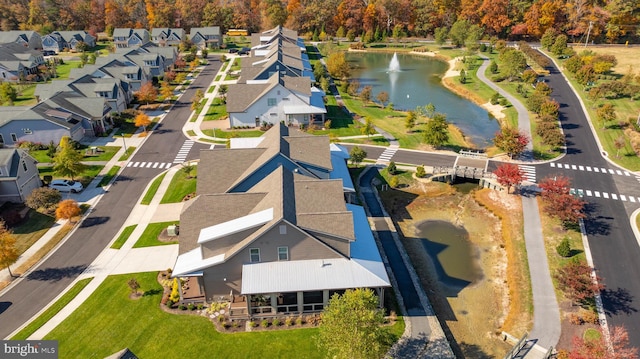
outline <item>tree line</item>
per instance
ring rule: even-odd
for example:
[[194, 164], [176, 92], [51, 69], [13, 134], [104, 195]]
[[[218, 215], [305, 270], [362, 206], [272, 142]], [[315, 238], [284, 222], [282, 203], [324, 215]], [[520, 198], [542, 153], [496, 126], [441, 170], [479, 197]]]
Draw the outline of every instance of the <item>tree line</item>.
[[254, 32], [280, 25], [295, 30], [304, 35], [361, 37], [369, 39], [410, 36], [427, 37], [458, 27], [469, 28], [474, 25], [488, 36], [504, 39], [539, 39], [550, 28], [568, 36], [570, 40], [585, 41], [588, 33], [589, 40], [611, 43], [640, 40], [640, 2], [621, 0], [588, 1], [584, 0], [340, 0], [203, 0], [74, 0], [68, 1], [0, 0], [0, 30], [27, 29], [48, 33], [54, 30], [85, 30], [95, 33], [121, 27], [147, 28], [172, 27], [221, 26], [223, 31], [232, 28], [241, 28]]

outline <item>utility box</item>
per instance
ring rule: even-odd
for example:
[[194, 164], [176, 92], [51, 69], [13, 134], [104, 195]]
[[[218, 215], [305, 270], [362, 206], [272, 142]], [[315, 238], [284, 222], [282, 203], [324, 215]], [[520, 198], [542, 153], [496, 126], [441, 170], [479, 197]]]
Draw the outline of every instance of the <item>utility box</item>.
[[167, 227], [167, 235], [173, 237], [178, 236], [179, 234], [179, 226], [175, 225], [171, 225]]

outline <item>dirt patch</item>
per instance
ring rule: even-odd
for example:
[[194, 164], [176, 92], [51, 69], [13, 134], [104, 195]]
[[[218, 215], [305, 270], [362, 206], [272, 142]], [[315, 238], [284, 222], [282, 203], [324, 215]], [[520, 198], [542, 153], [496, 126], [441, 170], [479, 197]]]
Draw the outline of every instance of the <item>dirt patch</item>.
[[160, 242], [174, 242], [178, 240], [179, 238], [179, 236], [169, 236], [166, 228], [161, 231], [157, 238]]
[[[509, 289], [506, 283], [507, 258], [502, 240], [500, 219], [475, 201], [473, 194], [460, 194], [447, 185], [439, 183], [413, 185], [401, 191], [384, 191], [382, 195], [403, 235], [402, 240], [426, 291], [442, 323], [446, 324], [446, 330], [455, 338], [454, 348], [458, 356], [480, 358], [501, 357], [510, 349], [509, 345], [503, 342], [499, 334], [509, 310]], [[474, 258], [483, 275], [481, 279], [464, 287], [455, 296], [445, 297], [443, 288], [437, 279], [434, 262], [426, 251], [422, 241], [417, 232], [417, 226], [427, 220], [439, 220], [448, 221], [462, 227], [467, 231], [474, 250]], [[510, 198], [505, 198], [506, 206], [516, 206], [518, 203], [510, 203]]]

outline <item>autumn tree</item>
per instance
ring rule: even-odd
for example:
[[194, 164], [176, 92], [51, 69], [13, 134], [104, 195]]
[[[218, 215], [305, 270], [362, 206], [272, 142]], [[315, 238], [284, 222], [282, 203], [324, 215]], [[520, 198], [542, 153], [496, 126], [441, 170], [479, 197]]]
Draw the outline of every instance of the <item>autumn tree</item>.
[[596, 358], [619, 359], [634, 359], [638, 358], [638, 348], [631, 347], [627, 330], [621, 326], [611, 326], [609, 333], [609, 342], [607, 342], [605, 334], [600, 327], [600, 335], [596, 338], [589, 338], [582, 335], [573, 337], [572, 342], [572, 349], [569, 354], [569, 359], [591, 359]]
[[521, 168], [517, 165], [509, 163], [505, 163], [498, 166], [494, 173], [496, 175], [498, 183], [502, 185], [507, 187], [507, 193], [510, 193], [510, 189], [521, 184], [524, 180], [524, 173]]
[[139, 102], [143, 102], [147, 104], [150, 102], [155, 101], [158, 95], [157, 89], [153, 85], [152, 81], [148, 81], [140, 87], [140, 89], [134, 94]]
[[350, 67], [347, 61], [343, 52], [334, 52], [328, 56], [326, 63], [327, 65], [327, 70], [332, 77], [343, 80], [349, 77], [350, 73]]
[[137, 294], [140, 287], [140, 285], [138, 281], [134, 278], [132, 278], [127, 281], [127, 285], [128, 285], [131, 291], [131, 294]]
[[614, 140], [614, 146], [616, 149], [616, 157], [619, 158], [620, 158], [620, 150], [625, 147], [626, 141], [624, 135], [621, 135]]
[[552, 28], [548, 28], [544, 33], [542, 37], [541, 38], [541, 44], [543, 48], [549, 51], [551, 50], [551, 46], [554, 44], [556, 36], [556, 30]]
[[170, 82], [166, 80], [161, 83], [160, 92], [160, 94], [165, 101], [170, 100], [173, 95], [173, 90], [169, 83]]
[[152, 122], [150, 118], [147, 114], [143, 112], [139, 112], [136, 116], [134, 121], [134, 125], [137, 127], [143, 127], [144, 132], [146, 133], [146, 129], [151, 123]]
[[367, 152], [363, 150], [358, 146], [354, 146], [349, 153], [350, 155], [350, 159], [351, 163], [357, 167], [358, 167], [361, 162], [366, 158], [367, 154]]
[[10, 265], [14, 264], [17, 260], [19, 258], [19, 254], [16, 247], [16, 239], [11, 230], [7, 229], [6, 225], [4, 221], [0, 220], [0, 267], [5, 267], [8, 269], [10, 276], [14, 277], [10, 269]]
[[593, 269], [584, 262], [574, 260], [559, 268], [554, 275], [559, 287], [568, 299], [577, 304], [585, 305], [592, 301], [595, 295], [599, 293], [604, 287], [598, 283], [601, 279], [596, 277], [595, 280], [592, 276]]
[[81, 210], [78, 204], [75, 200], [71, 199], [67, 199], [60, 202], [55, 212], [56, 214], [56, 219], [64, 219], [69, 220], [81, 214]]
[[366, 86], [364, 86], [360, 92], [360, 96], [365, 103], [366, 103], [370, 102], [371, 98], [372, 90], [372, 86], [368, 85]]
[[551, 47], [551, 51], [554, 55], [559, 56], [564, 54], [567, 48], [567, 43], [568, 39], [566, 35], [562, 34], [561, 34], [556, 37], [556, 38], [553, 45]]
[[606, 124], [609, 122], [614, 121], [617, 117], [616, 110], [615, 112], [615, 107], [610, 103], [606, 103], [602, 105], [596, 110], [596, 114], [603, 125], [603, 129], [606, 129]]
[[568, 178], [563, 176], [556, 176], [552, 178], [548, 177], [539, 182], [538, 187], [542, 190], [541, 194], [544, 205], [544, 209], [547, 214], [558, 219], [565, 225], [576, 223], [581, 219], [585, 217], [584, 210], [585, 202], [570, 193], [570, 182]]
[[5, 105], [13, 106], [15, 100], [17, 99], [18, 93], [14, 86], [10, 83], [6, 81], [0, 81], [0, 105]]
[[367, 117], [366, 119], [365, 117], [365, 122], [363, 126], [361, 128], [361, 133], [364, 135], [370, 136], [376, 133], [376, 131], [372, 121], [371, 118]]
[[85, 165], [81, 162], [83, 157], [81, 153], [76, 150], [70, 143], [70, 138], [67, 136], [63, 136], [60, 142], [60, 147], [56, 155], [53, 160], [54, 165], [53, 170], [55, 173], [63, 177], [69, 177], [73, 180], [78, 175], [84, 171]]
[[512, 159], [514, 156], [518, 156], [524, 152], [529, 142], [529, 139], [525, 133], [521, 132], [517, 129], [509, 127], [506, 127], [497, 132], [493, 140], [494, 144], [501, 150], [506, 152], [508, 156]]
[[204, 95], [201, 89], [198, 89], [195, 93], [193, 98], [192, 99], [191, 109], [195, 111], [200, 105], [200, 103], [204, 97]]
[[483, 25], [489, 34], [494, 35], [502, 35], [512, 22], [509, 12], [511, 6], [509, 0], [484, 0], [478, 11], [482, 14], [481, 25]]
[[326, 349], [330, 357], [337, 358], [353, 358], [357, 359], [372, 358], [379, 358], [383, 355], [390, 338], [384, 326], [384, 311], [378, 308], [378, 298], [371, 289], [360, 288], [346, 291], [341, 295], [335, 294], [329, 301], [321, 316], [321, 323], [318, 338], [320, 346]]
[[382, 107], [385, 107], [389, 99], [389, 95], [387, 92], [383, 91], [382, 91], [377, 94], [376, 99], [381, 103]]
[[37, 211], [43, 213], [47, 214], [52, 213], [56, 206], [61, 200], [61, 193], [57, 190], [52, 188], [46, 187], [41, 187], [33, 190], [26, 200], [25, 203], [28, 207]]
[[410, 132], [411, 132], [416, 123], [417, 116], [415, 111], [408, 111], [408, 112], [405, 118], [405, 127], [409, 133]]

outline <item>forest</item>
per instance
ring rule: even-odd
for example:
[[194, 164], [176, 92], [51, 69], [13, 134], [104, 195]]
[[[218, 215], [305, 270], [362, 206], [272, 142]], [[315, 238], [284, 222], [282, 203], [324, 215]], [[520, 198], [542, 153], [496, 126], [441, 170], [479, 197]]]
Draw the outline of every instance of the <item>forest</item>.
[[281, 25], [296, 30], [302, 35], [324, 38], [328, 36], [367, 36], [371, 39], [390, 37], [431, 37], [440, 29], [450, 29], [458, 20], [481, 28], [485, 37], [495, 37], [499, 39], [536, 41], [550, 28], [567, 35], [570, 41], [582, 42], [588, 40], [597, 43], [640, 43], [640, 0], [0, 0], [0, 30], [35, 30], [42, 34], [58, 30], [86, 30], [93, 34], [105, 31], [109, 34], [114, 28], [123, 27], [143, 28], [178, 27], [220, 26], [223, 31], [234, 28], [246, 29], [253, 32]]

